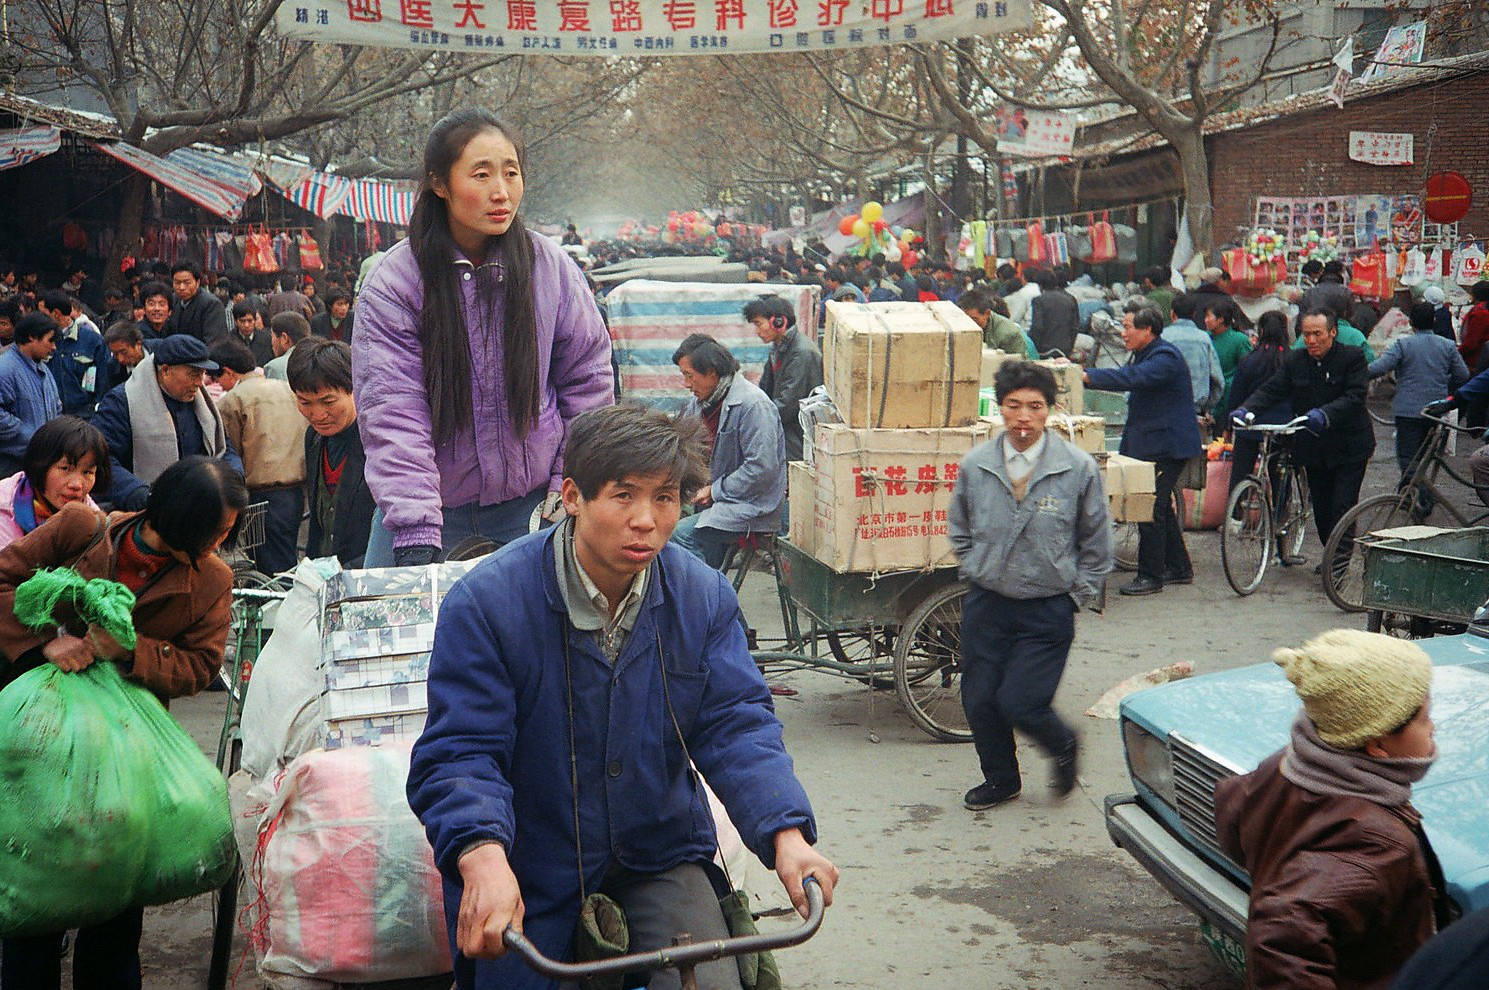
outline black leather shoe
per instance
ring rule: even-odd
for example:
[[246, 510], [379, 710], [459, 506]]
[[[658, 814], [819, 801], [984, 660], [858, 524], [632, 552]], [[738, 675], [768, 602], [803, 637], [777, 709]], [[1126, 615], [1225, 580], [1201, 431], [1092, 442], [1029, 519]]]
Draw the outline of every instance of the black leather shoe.
[[1008, 802], [1018, 798], [1021, 792], [1019, 788], [1010, 789], [997, 787], [985, 782], [968, 791], [964, 796], [964, 805], [967, 809], [975, 811], [985, 810]]
[[1119, 589], [1120, 594], [1130, 596], [1145, 596], [1160, 593], [1163, 589], [1163, 582], [1147, 577], [1139, 577]]
[[1055, 759], [1051, 784], [1056, 797], [1062, 799], [1068, 796], [1077, 786], [1078, 756], [1079, 744], [1074, 739], [1068, 748]]
[[1193, 582], [1193, 572], [1165, 571], [1162, 584], [1191, 585]]

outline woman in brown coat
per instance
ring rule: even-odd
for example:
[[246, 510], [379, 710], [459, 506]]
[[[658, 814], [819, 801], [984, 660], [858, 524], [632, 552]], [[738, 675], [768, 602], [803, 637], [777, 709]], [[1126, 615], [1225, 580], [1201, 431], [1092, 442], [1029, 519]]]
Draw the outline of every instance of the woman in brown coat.
[[[168, 469], [157, 479], [143, 513], [114, 513], [107, 521], [83, 504], [67, 505], [41, 526], [0, 551], [0, 690], [25, 671], [49, 662], [65, 671], [77, 672], [100, 660], [116, 662], [124, 674], [166, 700], [202, 691], [222, 666], [230, 616], [232, 573], [214, 552], [234, 532], [249, 498], [242, 477], [222, 460], [189, 456]], [[138, 638], [134, 650], [126, 650], [103, 629], [73, 621], [40, 632], [23, 626], [14, 615], [15, 589], [39, 568], [71, 567], [87, 578], [108, 578], [127, 585], [138, 598], [132, 614]], [[140, 987], [139, 945], [143, 908], [135, 907], [108, 921], [79, 930], [74, 955], [74, 986]], [[54, 934], [5, 940], [0, 961], [0, 988], [56, 989], [60, 983], [62, 931]]]

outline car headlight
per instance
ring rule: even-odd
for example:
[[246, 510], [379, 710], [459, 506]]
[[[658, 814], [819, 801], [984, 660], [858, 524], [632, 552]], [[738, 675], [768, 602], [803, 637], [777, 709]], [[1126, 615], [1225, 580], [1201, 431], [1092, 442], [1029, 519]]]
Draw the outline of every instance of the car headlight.
[[1172, 760], [1167, 742], [1130, 720], [1123, 720], [1124, 743], [1130, 772], [1134, 778], [1148, 788], [1158, 797], [1171, 806], [1176, 804], [1176, 796]]

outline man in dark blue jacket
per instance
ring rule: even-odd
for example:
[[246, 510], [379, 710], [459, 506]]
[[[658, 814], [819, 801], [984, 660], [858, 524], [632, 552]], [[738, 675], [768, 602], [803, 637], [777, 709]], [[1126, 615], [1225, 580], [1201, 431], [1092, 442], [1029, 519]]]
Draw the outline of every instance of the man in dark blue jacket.
[[162, 339], [137, 365], [130, 377], [103, 397], [92, 422], [108, 440], [113, 479], [106, 497], [115, 509], [143, 509], [153, 483], [165, 469], [189, 454], [222, 458], [241, 474], [243, 463], [227, 439], [220, 413], [203, 387], [205, 371], [217, 369], [204, 343], [182, 333]]
[[1130, 392], [1127, 418], [1119, 453], [1155, 463], [1156, 499], [1153, 521], [1139, 524], [1139, 557], [1137, 578], [1119, 589], [1123, 595], [1147, 595], [1161, 592], [1165, 584], [1192, 584], [1193, 569], [1173, 507], [1173, 492], [1185, 461], [1200, 454], [1202, 447], [1188, 367], [1180, 350], [1160, 337], [1166, 320], [1155, 307], [1124, 314], [1122, 341], [1132, 356], [1126, 367], [1086, 370], [1083, 381], [1093, 389]]
[[[552, 990], [554, 983], [503, 952], [502, 932], [511, 924], [550, 957], [565, 958], [585, 896], [602, 892], [618, 902], [628, 917], [632, 952], [661, 948], [684, 929], [699, 943], [726, 936], [713, 860], [717, 842], [706, 798], [689, 770], [690, 760], [719, 797], [749, 849], [776, 872], [799, 910], [805, 910], [804, 878], [816, 877], [829, 903], [838, 870], [812, 847], [817, 830], [807, 797], [794, 774], [766, 685], [747, 650], [737, 599], [724, 577], [669, 541], [683, 501], [708, 480], [697, 422], [634, 407], [616, 406], [588, 412], [570, 424], [561, 496], [569, 517], [555, 527], [510, 543], [455, 584], [441, 606], [430, 666], [428, 725], [413, 751], [408, 784], [409, 803], [424, 825], [442, 876], [457, 986], [463, 990]], [[727, 959], [698, 968], [699, 986], [739, 988], [738, 966]], [[646, 983], [653, 990], [677, 990], [677, 973], [659, 970]]]

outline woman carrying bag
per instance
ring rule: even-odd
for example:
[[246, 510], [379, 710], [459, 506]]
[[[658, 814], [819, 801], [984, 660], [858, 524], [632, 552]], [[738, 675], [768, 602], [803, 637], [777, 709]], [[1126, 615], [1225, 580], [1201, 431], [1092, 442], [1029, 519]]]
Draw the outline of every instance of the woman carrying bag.
[[[101, 660], [117, 663], [121, 673], [165, 700], [199, 693], [222, 666], [230, 619], [232, 573], [214, 551], [234, 534], [249, 497], [240, 475], [221, 460], [195, 456], [178, 461], [160, 476], [142, 513], [114, 513], [107, 522], [81, 501], [67, 504], [42, 525], [0, 551], [0, 655], [0, 691], [22, 673], [48, 662], [67, 672], [78, 672]], [[40, 568], [71, 567], [86, 579], [105, 578], [124, 584], [137, 596], [132, 616], [137, 635], [136, 647], [127, 651], [101, 626], [72, 623], [39, 632], [24, 625], [15, 613], [16, 588]], [[74, 986], [141, 987], [139, 946], [144, 908], [133, 907], [102, 923], [82, 928], [74, 942]], [[0, 963], [0, 986], [7, 990], [56, 990], [60, 986], [63, 931], [4, 941]]]
[[358, 328], [353, 344], [354, 393], [367, 459], [367, 476], [379, 508], [369, 543], [366, 566], [427, 564], [473, 535], [502, 544], [526, 533], [535, 508], [556, 518], [567, 425], [580, 413], [614, 402], [609, 337], [579, 267], [551, 240], [528, 232], [517, 215], [525, 188], [524, 149], [515, 131], [486, 110], [466, 108], [437, 122], [425, 146], [425, 175], [406, 240], [391, 248], [369, 277], [358, 299]]

